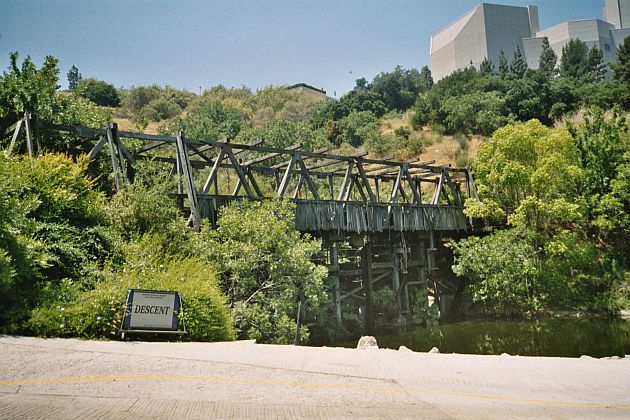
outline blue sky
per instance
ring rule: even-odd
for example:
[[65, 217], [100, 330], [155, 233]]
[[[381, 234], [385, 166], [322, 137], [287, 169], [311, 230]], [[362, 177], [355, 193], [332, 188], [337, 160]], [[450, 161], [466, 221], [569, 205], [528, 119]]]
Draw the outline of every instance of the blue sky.
[[[196, 92], [214, 85], [259, 87], [305, 82], [339, 96], [353, 87], [355, 78], [366, 77], [369, 81], [379, 72], [392, 70], [398, 64], [408, 68], [429, 65], [429, 44], [430, 36], [477, 4], [479, 0], [326, 0], [312, 1], [290, 0], [189, 0], [0, 0], [0, 67], [6, 70], [10, 52], [17, 51], [23, 56], [30, 55], [39, 65], [47, 54], [59, 59], [61, 86], [67, 86], [66, 72], [74, 64], [84, 76], [105, 80], [119, 87], [154, 84], [174, 86]], [[541, 29], [566, 20], [601, 18], [604, 0], [499, 0], [492, 2], [517, 5], [536, 4], [539, 8]]]

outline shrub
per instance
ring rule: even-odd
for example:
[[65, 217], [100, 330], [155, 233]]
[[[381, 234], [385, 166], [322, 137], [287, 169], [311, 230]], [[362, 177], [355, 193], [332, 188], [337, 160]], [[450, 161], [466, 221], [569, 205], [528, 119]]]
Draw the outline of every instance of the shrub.
[[234, 331], [225, 296], [221, 292], [218, 286], [215, 272], [206, 262], [190, 258], [179, 259], [175, 258], [171, 260], [159, 260], [131, 261], [120, 271], [111, 271], [106, 274], [106, 279], [90, 291], [83, 291], [72, 281], [64, 281], [60, 287], [48, 288], [44, 304], [31, 312], [30, 328], [35, 334], [45, 336], [75, 336], [87, 338], [112, 338], [116, 337], [124, 315], [127, 292], [128, 288], [136, 288], [179, 291], [183, 302], [183, 313], [179, 320], [185, 324], [188, 334], [185, 338], [202, 341], [218, 341], [234, 339]]
[[[261, 342], [286, 343], [293, 341], [296, 329], [296, 310], [300, 299], [304, 303], [302, 317], [304, 324], [317, 321], [322, 307], [328, 302], [324, 289], [325, 267], [317, 265], [310, 260], [319, 251], [320, 243], [306, 235], [302, 237], [294, 225], [294, 208], [290, 202], [236, 203], [222, 210], [218, 221], [219, 227], [216, 231], [206, 227], [201, 232], [198, 253], [204, 255], [218, 268], [223, 287], [226, 291], [232, 304], [234, 321], [241, 338], [253, 338]], [[302, 327], [302, 341], [308, 341], [307, 328]]]
[[112, 84], [92, 78], [80, 80], [74, 92], [78, 95], [85, 98], [98, 105], [105, 106], [116, 107], [120, 105], [120, 99], [117, 90]]

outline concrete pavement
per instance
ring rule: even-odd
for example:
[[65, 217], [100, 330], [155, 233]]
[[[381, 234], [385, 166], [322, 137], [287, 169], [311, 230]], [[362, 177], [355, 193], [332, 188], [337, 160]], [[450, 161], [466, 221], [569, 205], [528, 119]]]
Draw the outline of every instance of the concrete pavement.
[[410, 351], [348, 349], [261, 345], [250, 342], [216, 343], [166, 343], [91, 341], [2, 336], [0, 342], [0, 418], [174, 418], [361, 418], [541, 418], [630, 418], [630, 359], [548, 358], [415, 353]]

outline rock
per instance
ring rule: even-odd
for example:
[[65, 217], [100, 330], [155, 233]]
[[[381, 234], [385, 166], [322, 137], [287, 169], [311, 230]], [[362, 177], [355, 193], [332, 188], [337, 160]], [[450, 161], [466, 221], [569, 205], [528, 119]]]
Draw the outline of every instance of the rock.
[[404, 352], [406, 353], [413, 352], [413, 351], [405, 346], [400, 346], [398, 350], [400, 352]]
[[378, 345], [376, 340], [375, 337], [371, 336], [362, 336], [358, 342], [357, 347], [357, 349], [366, 350], [378, 350]]
[[437, 347], [433, 347], [428, 353], [430, 353], [439, 354], [440, 352], [440, 351]]

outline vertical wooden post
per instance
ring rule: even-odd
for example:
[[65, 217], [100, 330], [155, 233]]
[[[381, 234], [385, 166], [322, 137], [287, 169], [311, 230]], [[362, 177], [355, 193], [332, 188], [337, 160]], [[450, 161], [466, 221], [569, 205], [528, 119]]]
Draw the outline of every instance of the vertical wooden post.
[[107, 139], [109, 148], [112, 167], [114, 174], [115, 187], [117, 192], [121, 189], [120, 167], [118, 161], [117, 154], [115, 150], [114, 142], [113, 127], [113, 123], [109, 123], [107, 127]]
[[30, 158], [33, 159], [35, 155], [33, 142], [34, 136], [33, 129], [30, 118], [32, 114], [26, 113], [24, 115], [26, 134], [27, 147]]
[[365, 325], [366, 335], [373, 335], [375, 330], [372, 285], [372, 249], [370, 239], [368, 235], [366, 235], [362, 258], [363, 280], [365, 291], [366, 310], [365, 317]]
[[110, 123], [113, 142], [115, 144], [117, 151], [117, 156], [120, 168], [121, 178], [123, 182], [127, 181], [127, 175], [125, 165], [125, 160], [122, 149], [120, 139], [118, 135], [118, 128], [117, 123], [113, 122], [114, 123]]
[[332, 241], [330, 248], [330, 257], [331, 271], [335, 273], [334, 276], [335, 281], [334, 288], [334, 305], [337, 318], [341, 324], [342, 318], [341, 299], [341, 295], [339, 273], [338, 249], [336, 243]]
[[37, 119], [37, 114], [29, 114], [31, 128], [34, 140], [35, 140], [36, 150], [37, 155], [41, 155], [42, 151], [39, 132], [39, 125]]
[[198, 231], [200, 228], [201, 218], [198, 203], [197, 194], [192, 175], [191, 167], [188, 155], [188, 151], [184, 140], [183, 133], [179, 132], [176, 138], [177, 151], [184, 175], [184, 179], [186, 187], [193, 224], [193, 228]]

